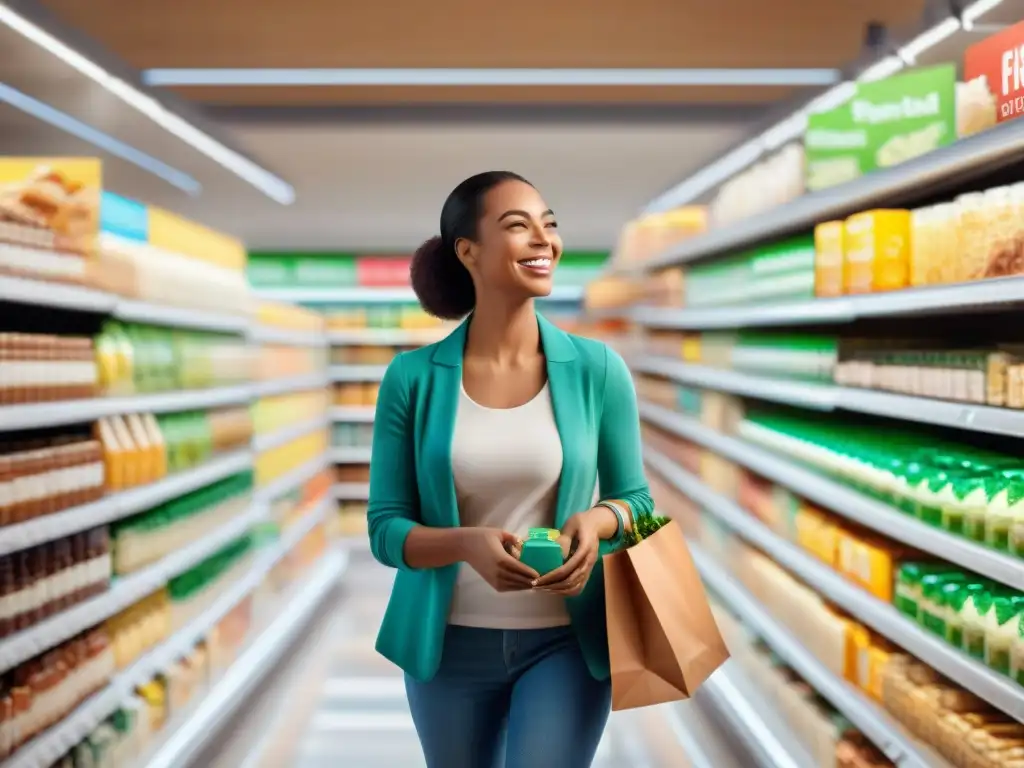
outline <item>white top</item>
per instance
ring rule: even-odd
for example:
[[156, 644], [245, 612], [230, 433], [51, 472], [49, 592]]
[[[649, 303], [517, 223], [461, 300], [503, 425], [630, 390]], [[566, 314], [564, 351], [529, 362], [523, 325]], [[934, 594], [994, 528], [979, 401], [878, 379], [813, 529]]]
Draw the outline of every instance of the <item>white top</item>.
[[[558, 485], [564, 458], [554, 416], [547, 384], [529, 403], [509, 409], [492, 409], [477, 404], [462, 389], [452, 443], [452, 466], [461, 525], [502, 528], [525, 539], [530, 527], [553, 527]], [[563, 598], [541, 592], [525, 591], [498, 593], [469, 566], [464, 563], [460, 566], [449, 618], [450, 625], [502, 629], [534, 629], [566, 625], [570, 622]]]

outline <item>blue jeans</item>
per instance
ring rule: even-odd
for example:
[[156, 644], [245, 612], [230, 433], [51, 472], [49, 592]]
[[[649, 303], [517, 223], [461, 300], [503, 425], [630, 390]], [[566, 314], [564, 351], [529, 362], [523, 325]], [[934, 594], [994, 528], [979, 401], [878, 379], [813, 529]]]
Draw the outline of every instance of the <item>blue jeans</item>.
[[429, 768], [590, 768], [610, 712], [611, 690], [609, 681], [598, 681], [590, 675], [571, 627], [516, 631], [447, 626], [440, 669], [432, 680], [421, 683], [405, 675], [406, 690], [415, 727]]

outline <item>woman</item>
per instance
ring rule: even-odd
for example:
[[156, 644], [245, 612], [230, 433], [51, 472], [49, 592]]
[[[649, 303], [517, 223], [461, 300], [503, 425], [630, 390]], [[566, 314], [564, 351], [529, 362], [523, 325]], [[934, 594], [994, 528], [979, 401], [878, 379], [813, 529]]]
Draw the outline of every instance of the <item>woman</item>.
[[[635, 515], [651, 514], [653, 505], [643, 473], [636, 401], [631, 378], [622, 359], [602, 343], [567, 335], [535, 312], [534, 299], [548, 295], [562, 248], [554, 215], [535, 188], [515, 173], [490, 171], [464, 180], [448, 197], [441, 212], [440, 233], [418, 249], [412, 261], [412, 284], [425, 311], [444, 319], [468, 318], [442, 342], [396, 356], [380, 386], [374, 430], [368, 520], [373, 556], [398, 571], [376, 649], [404, 670], [409, 704], [429, 768], [586, 768], [591, 764], [611, 707], [601, 554], [614, 546]], [[542, 577], [518, 560], [521, 539], [531, 527], [558, 527], [568, 559], [562, 567]], [[599, 476], [601, 502], [591, 507]]]

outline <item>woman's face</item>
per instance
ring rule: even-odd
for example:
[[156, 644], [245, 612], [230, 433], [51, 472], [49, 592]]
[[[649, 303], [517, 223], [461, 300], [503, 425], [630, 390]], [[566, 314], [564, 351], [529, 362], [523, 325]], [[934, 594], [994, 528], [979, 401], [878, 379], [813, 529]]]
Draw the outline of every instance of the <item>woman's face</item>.
[[527, 298], [547, 296], [551, 293], [553, 272], [562, 253], [562, 243], [554, 214], [537, 191], [531, 185], [516, 181], [506, 181], [491, 189], [486, 195], [483, 214], [478, 224], [477, 242], [460, 241], [457, 249], [460, 257], [471, 273], [478, 287], [478, 293], [499, 293], [514, 298]]

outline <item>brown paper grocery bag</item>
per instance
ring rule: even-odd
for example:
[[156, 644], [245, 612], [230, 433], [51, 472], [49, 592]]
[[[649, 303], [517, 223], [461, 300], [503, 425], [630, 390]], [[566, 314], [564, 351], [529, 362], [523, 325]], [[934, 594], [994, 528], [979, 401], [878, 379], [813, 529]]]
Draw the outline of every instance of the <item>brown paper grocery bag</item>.
[[605, 599], [612, 688], [612, 709], [616, 711], [687, 699], [728, 657], [728, 652], [713, 617], [705, 591], [678, 524], [670, 521], [656, 532], [632, 547], [604, 556]]

